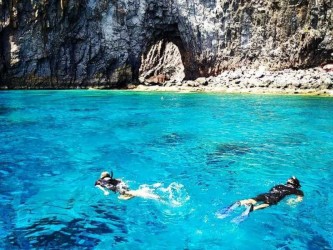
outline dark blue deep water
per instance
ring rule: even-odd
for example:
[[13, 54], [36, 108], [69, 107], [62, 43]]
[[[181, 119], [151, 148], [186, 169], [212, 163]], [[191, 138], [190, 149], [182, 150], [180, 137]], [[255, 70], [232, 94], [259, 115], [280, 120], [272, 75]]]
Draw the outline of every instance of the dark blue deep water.
[[[111, 91], [1, 91], [0, 99], [0, 249], [333, 249], [333, 99], [315, 97], [158, 93], [146, 93]], [[239, 199], [248, 198], [267, 191], [275, 184], [283, 183], [293, 174], [300, 179], [305, 196], [303, 202], [296, 205], [287, 205], [288, 197], [275, 206], [253, 213], [241, 223], [234, 223], [232, 219], [242, 213], [243, 209], [236, 210], [230, 217], [223, 219], [216, 218], [215, 212]], [[113, 170], [115, 176], [123, 179], [131, 188], [151, 190], [162, 197], [163, 201], [135, 198], [127, 201], [119, 200], [115, 194], [105, 195], [94, 187], [94, 182], [104, 170]]]

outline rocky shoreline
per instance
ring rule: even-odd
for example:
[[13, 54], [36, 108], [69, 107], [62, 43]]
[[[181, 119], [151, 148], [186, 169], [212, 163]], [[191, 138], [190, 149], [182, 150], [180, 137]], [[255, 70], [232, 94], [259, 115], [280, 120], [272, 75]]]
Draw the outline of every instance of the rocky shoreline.
[[[70, 1], [66, 0], [26, 1], [0, 0], [0, 89], [86, 89], [90, 87], [109, 89], [125, 88], [128, 83], [138, 81], [142, 77], [148, 79], [162, 74], [175, 82], [164, 83], [167, 88], [184, 88], [188, 85], [194, 89], [231, 89], [252, 90], [258, 86], [259, 89], [290, 89], [284, 85], [301, 83], [301, 89], [308, 89], [303, 83], [302, 74], [285, 83], [284, 76], [275, 76], [276, 72], [269, 73], [263, 70], [266, 75], [256, 77], [257, 72], [249, 70], [265, 66], [267, 70], [300, 69], [311, 68], [333, 63], [333, 12], [332, 1], [286, 1], [192, 0], [163, 1], [149, 0], [120, 0]], [[183, 83], [182, 79], [196, 79], [201, 77], [207, 78]], [[245, 66], [249, 71], [239, 69]], [[182, 70], [183, 78], [178, 76]], [[234, 70], [224, 74], [225, 70]], [[215, 80], [209, 76], [217, 76]], [[282, 71], [284, 75], [290, 74]]]
[[129, 88], [136, 91], [165, 91], [188, 92], [210, 92], [233, 93], [273, 94], [293, 94], [314, 95], [333, 96], [333, 71], [328, 70], [328, 71], [320, 67], [310, 69], [298, 70], [287, 69], [279, 71], [269, 71], [264, 68], [261, 68], [257, 70], [242, 68], [230, 71], [225, 71], [218, 76], [205, 78], [201, 77], [193, 81], [168, 81], [161, 83], [144, 82], [137, 86], [130, 85]]

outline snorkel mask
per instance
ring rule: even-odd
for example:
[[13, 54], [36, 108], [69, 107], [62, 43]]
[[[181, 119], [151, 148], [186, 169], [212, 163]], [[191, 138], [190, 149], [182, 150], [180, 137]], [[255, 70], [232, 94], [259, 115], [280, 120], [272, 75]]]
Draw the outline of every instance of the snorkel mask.
[[301, 186], [299, 180], [294, 176], [292, 176], [292, 177], [288, 179], [287, 184], [290, 184], [296, 188], [300, 188]]
[[113, 179], [113, 171], [110, 171], [110, 173], [106, 171], [104, 171], [103, 173], [102, 171], [100, 178], [103, 178], [108, 177], [112, 179]]

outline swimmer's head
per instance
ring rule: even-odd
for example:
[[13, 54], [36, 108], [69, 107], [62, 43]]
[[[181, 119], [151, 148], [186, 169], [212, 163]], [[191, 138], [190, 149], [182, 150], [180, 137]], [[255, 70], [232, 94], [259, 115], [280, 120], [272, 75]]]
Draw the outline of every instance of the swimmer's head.
[[301, 186], [299, 180], [294, 176], [293, 176], [287, 180], [287, 184], [290, 184], [296, 188], [300, 188]]
[[109, 172], [105, 171], [101, 173], [100, 178], [111, 177]]

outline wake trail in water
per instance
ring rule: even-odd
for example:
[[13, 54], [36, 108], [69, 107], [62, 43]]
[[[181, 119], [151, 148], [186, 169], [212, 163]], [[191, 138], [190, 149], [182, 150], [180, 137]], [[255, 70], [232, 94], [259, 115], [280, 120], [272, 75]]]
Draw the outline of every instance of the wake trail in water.
[[140, 185], [138, 189], [134, 191], [136, 195], [146, 199], [151, 199], [158, 200], [161, 202], [171, 206], [177, 207], [181, 206], [187, 202], [190, 198], [186, 190], [182, 184], [175, 182], [170, 183], [167, 187], [164, 187], [164, 184], [160, 183], [156, 183], [151, 185], [145, 184]]

